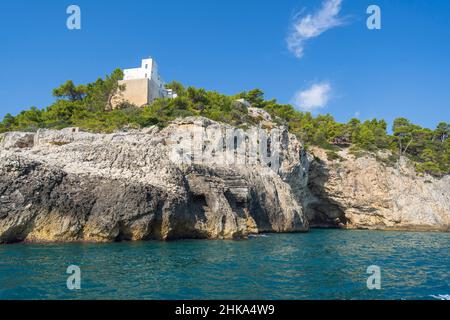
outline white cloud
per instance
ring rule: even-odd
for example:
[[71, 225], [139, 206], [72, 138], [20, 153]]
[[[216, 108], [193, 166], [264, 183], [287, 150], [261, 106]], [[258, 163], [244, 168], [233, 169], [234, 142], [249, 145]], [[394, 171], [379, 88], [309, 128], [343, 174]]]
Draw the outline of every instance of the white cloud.
[[331, 86], [328, 82], [314, 84], [309, 88], [305, 90], [301, 90], [296, 93], [293, 100], [294, 105], [299, 109], [306, 111], [314, 111], [322, 108], [326, 106], [330, 98]]
[[294, 53], [296, 57], [301, 58], [304, 53], [305, 42], [320, 35], [330, 29], [342, 25], [343, 21], [339, 16], [341, 8], [342, 0], [326, 0], [322, 3], [322, 7], [315, 13], [300, 17], [298, 13], [295, 17], [291, 28], [292, 30], [288, 36], [287, 41], [289, 50]]

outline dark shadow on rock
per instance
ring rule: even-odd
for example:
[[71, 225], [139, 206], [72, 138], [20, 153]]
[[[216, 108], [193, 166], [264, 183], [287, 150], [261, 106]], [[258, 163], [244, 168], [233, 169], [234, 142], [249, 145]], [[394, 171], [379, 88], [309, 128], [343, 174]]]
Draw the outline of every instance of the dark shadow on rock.
[[328, 193], [325, 188], [326, 184], [330, 178], [330, 172], [325, 162], [318, 158], [314, 158], [310, 165], [308, 187], [312, 197], [308, 202], [304, 204], [305, 213], [312, 228], [344, 228], [348, 221], [345, 215], [345, 213], [336, 202], [329, 198]]

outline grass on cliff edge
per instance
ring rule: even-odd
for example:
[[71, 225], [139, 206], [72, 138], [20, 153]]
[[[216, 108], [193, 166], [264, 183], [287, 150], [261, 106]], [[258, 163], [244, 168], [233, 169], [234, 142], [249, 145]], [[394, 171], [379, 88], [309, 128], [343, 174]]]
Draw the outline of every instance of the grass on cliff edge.
[[140, 128], [156, 125], [163, 127], [176, 118], [191, 116], [201, 116], [242, 128], [257, 124], [263, 120], [250, 117], [246, 106], [235, 101], [240, 98], [245, 98], [254, 107], [264, 109], [272, 116], [276, 124], [287, 126], [306, 146], [313, 145], [328, 149], [331, 158], [337, 158], [336, 152], [341, 145], [350, 146], [353, 154], [390, 150], [395, 156], [404, 155], [414, 161], [418, 172], [424, 172], [437, 176], [441, 176], [450, 173], [450, 123], [442, 122], [433, 130], [421, 127], [404, 118], [399, 118], [394, 121], [392, 135], [388, 134], [386, 121], [374, 119], [362, 122], [358, 119], [352, 119], [347, 123], [336, 122], [330, 114], [314, 116], [310, 113], [297, 111], [289, 104], [280, 104], [275, 100], [265, 100], [263, 91], [256, 89], [231, 96], [192, 87], [184, 88], [179, 82], [173, 82], [167, 85], [179, 95], [176, 99], [159, 99], [144, 108], [124, 104], [118, 109], [112, 109], [112, 98], [116, 92], [125, 89], [117, 84], [123, 77], [122, 70], [115, 70], [112, 74], [87, 85], [76, 85], [70, 80], [52, 91], [56, 101], [48, 107], [41, 109], [33, 107], [14, 116], [8, 113], [0, 124], [0, 133], [11, 131], [35, 131], [41, 128], [60, 129], [74, 126], [90, 132], [112, 132], [126, 128]]

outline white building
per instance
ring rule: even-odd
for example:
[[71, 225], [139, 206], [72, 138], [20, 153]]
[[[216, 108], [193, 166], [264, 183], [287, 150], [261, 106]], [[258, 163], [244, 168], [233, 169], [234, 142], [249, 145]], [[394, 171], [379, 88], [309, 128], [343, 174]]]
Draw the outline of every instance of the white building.
[[126, 102], [139, 106], [144, 106], [149, 104], [157, 98], [175, 98], [176, 94], [170, 89], [166, 89], [164, 81], [161, 78], [158, 71], [158, 65], [152, 57], [147, 59], [143, 59], [140, 68], [125, 69], [123, 70], [124, 74], [124, 79], [118, 83], [126, 88], [121, 92], [119, 93], [114, 100], [115, 107]]

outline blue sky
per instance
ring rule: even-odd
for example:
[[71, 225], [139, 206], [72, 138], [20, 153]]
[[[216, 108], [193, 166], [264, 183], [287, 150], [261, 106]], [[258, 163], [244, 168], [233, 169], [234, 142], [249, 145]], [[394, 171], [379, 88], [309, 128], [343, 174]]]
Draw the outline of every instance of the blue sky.
[[[266, 92], [267, 98], [275, 98], [283, 103], [305, 104], [315, 113], [331, 113], [338, 121], [346, 121], [356, 115], [362, 119], [383, 118], [391, 122], [395, 117], [404, 116], [423, 126], [434, 127], [440, 120], [450, 121], [450, 0], [285, 0], [281, 1], [239, 0], [216, 1], [206, 0], [180, 0], [162, 1], [140, 0], [118, 1], [89, 0], [59, 1], [2, 1], [0, 13], [1, 66], [0, 79], [0, 117], [9, 112], [13, 114], [31, 106], [45, 107], [53, 101], [51, 90], [70, 78], [77, 83], [89, 83], [117, 68], [131, 68], [139, 65], [141, 58], [152, 56], [156, 58], [165, 81], [177, 80], [185, 84], [231, 94], [257, 87]], [[303, 26], [321, 29], [295, 44], [303, 49], [301, 57], [294, 50], [290, 50], [286, 40], [303, 21]], [[82, 29], [70, 31], [66, 27], [66, 8], [73, 3], [81, 7]], [[371, 4], [378, 4], [382, 13], [382, 30], [371, 30], [366, 27], [366, 9]], [[323, 4], [334, 1], [335, 11], [327, 15]]]

